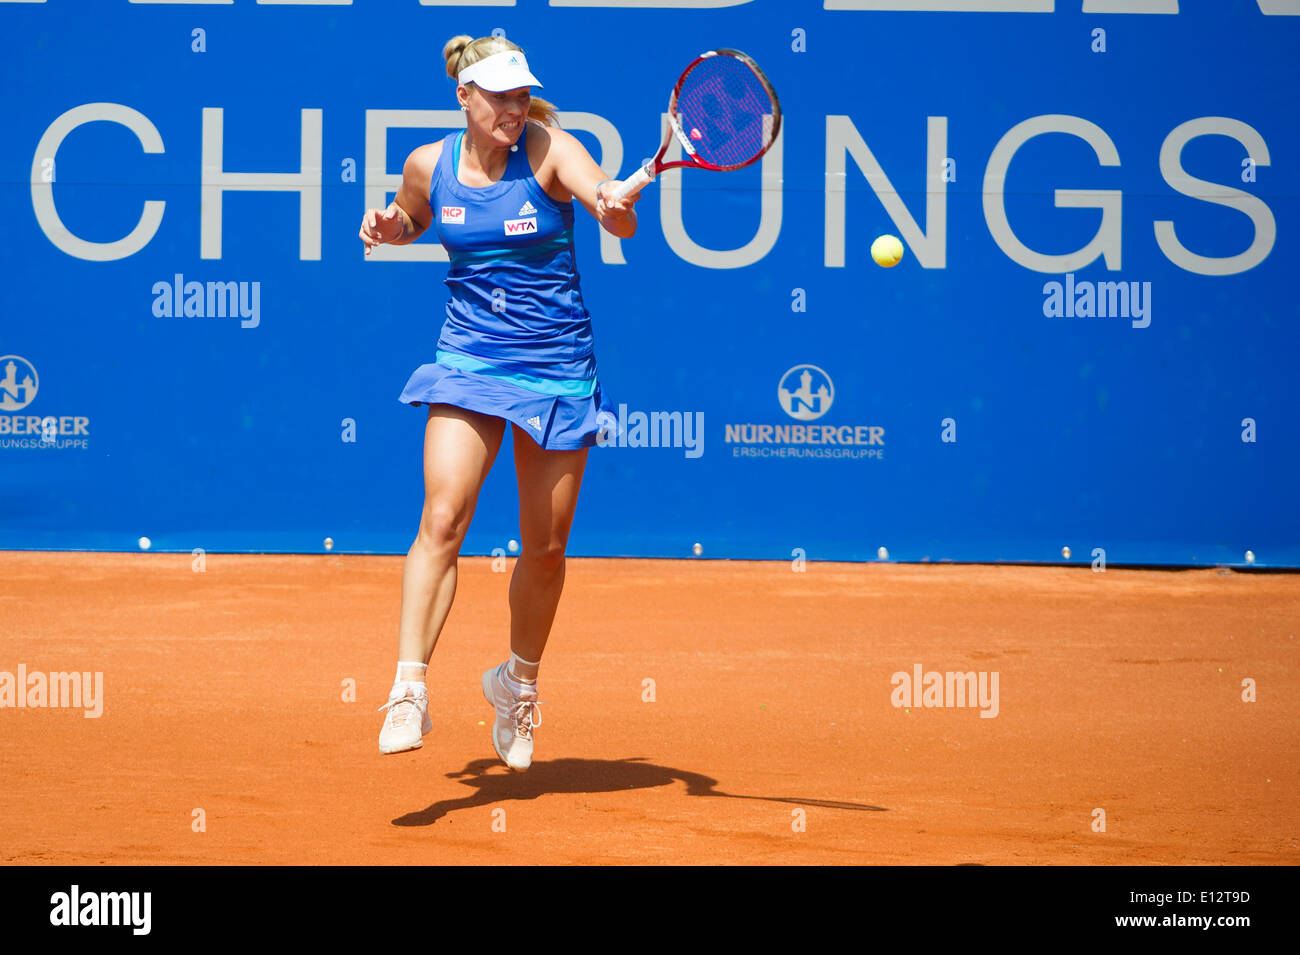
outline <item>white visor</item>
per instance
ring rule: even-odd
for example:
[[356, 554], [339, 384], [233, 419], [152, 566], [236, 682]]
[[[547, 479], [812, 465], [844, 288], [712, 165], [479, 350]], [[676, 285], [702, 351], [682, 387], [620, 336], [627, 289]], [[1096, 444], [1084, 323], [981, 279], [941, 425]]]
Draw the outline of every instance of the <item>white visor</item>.
[[524, 54], [516, 50], [507, 50], [487, 57], [461, 70], [458, 76], [458, 83], [463, 84], [472, 82], [485, 91], [498, 92], [519, 88], [542, 85], [529, 70]]

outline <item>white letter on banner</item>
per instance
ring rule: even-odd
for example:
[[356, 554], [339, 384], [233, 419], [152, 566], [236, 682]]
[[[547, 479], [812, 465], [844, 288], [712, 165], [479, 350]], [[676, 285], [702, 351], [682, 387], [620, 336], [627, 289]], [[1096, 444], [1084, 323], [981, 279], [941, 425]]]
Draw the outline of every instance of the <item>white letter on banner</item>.
[[[389, 203], [388, 195], [397, 193], [402, 181], [402, 173], [391, 174], [387, 172], [387, 131], [392, 128], [451, 130], [465, 128], [464, 114], [459, 110], [375, 110], [365, 110], [365, 181], [361, 214], [368, 208], [385, 209]], [[373, 249], [369, 256], [364, 256], [364, 247], [358, 244], [356, 255], [366, 261], [449, 262], [447, 254], [441, 244], [421, 242], [402, 245], [381, 245]]]
[[1178, 0], [1083, 0], [1082, 13], [1131, 14], [1175, 14], [1179, 13]]
[[321, 260], [322, 109], [301, 109], [301, 132], [300, 171], [296, 173], [228, 173], [223, 170], [223, 108], [203, 108], [202, 120], [201, 259], [220, 259], [222, 254], [222, 193], [227, 190], [260, 191], [298, 191], [300, 195], [300, 260]]
[[989, 159], [983, 186], [983, 207], [989, 230], [996, 243], [1012, 260], [1025, 267], [1039, 272], [1058, 273], [1080, 270], [1102, 255], [1108, 270], [1121, 269], [1122, 236], [1121, 232], [1122, 192], [1114, 190], [1055, 190], [1055, 206], [1059, 208], [1098, 208], [1102, 210], [1101, 222], [1096, 233], [1086, 246], [1076, 252], [1057, 255], [1038, 253], [1025, 246], [1014, 234], [1010, 227], [1003, 198], [1006, 172], [1017, 150], [1034, 137], [1047, 133], [1065, 133], [1082, 139], [1092, 147], [1101, 166], [1120, 166], [1118, 151], [1109, 136], [1096, 124], [1076, 116], [1050, 114], [1030, 118], [1011, 128], [996, 145]]
[[965, 12], [1020, 13], [1029, 12], [1050, 13], [1054, 11], [1054, 0], [824, 0], [824, 10], [839, 10], [905, 11], [914, 12]]
[[1276, 237], [1276, 223], [1270, 208], [1259, 198], [1247, 192], [1194, 177], [1186, 173], [1181, 165], [1181, 153], [1187, 142], [1202, 135], [1223, 135], [1242, 143], [1256, 166], [1269, 166], [1270, 160], [1267, 145], [1258, 131], [1242, 121], [1223, 117], [1203, 117], [1182, 123], [1169, 133], [1162, 145], [1159, 156], [1161, 174], [1168, 184], [1179, 193], [1202, 201], [1236, 209], [1250, 218], [1255, 228], [1254, 240], [1244, 252], [1228, 257], [1212, 257], [1199, 255], [1186, 249], [1177, 238], [1172, 220], [1158, 220], [1154, 222], [1156, 240], [1162, 252], [1176, 265], [1190, 272], [1203, 275], [1223, 276], [1241, 273], [1258, 265], [1271, 253]]
[[946, 268], [946, 182], [943, 172], [947, 149], [947, 117], [927, 117], [926, 200], [926, 232], [922, 232], [893, 187], [882, 168], [848, 116], [830, 115], [826, 120], [825, 267], [845, 267], [846, 201], [846, 154], [850, 155], [900, 233], [903, 241], [924, 268]]
[[[623, 161], [623, 145], [621, 137], [616, 128], [611, 122], [596, 113], [560, 111], [557, 114], [563, 128], [570, 130], [582, 130], [593, 134], [600, 148], [600, 155], [593, 157], [601, 169], [619, 171]], [[621, 240], [598, 226], [601, 260], [607, 264], [627, 264], [621, 249]]]
[[[644, 9], [677, 9], [690, 8], [697, 9], [708, 8], [712, 9], [745, 5], [754, 0], [550, 0], [551, 7], [615, 8], [634, 7]], [[459, 0], [445, 0], [449, 4]], [[445, 1], [436, 0], [440, 3]]]
[[132, 108], [112, 103], [92, 103], [72, 108], [59, 116], [49, 125], [38, 143], [33, 159], [31, 175], [31, 197], [37, 222], [49, 240], [62, 251], [71, 256], [90, 261], [111, 261], [125, 258], [141, 250], [152, 238], [160, 225], [165, 205], [163, 200], [146, 200], [139, 220], [131, 232], [122, 239], [104, 243], [85, 240], [72, 234], [59, 217], [53, 198], [53, 184], [44, 173], [43, 162], [53, 160], [63, 141], [73, 130], [87, 123], [101, 121], [117, 123], [131, 130], [137, 137], [146, 154], [160, 154], [165, 151], [159, 131], [147, 117]]
[[1268, 15], [1300, 16], [1300, 0], [1258, 0], [1258, 6], [1263, 14]]
[[[753, 238], [742, 247], [730, 250], [711, 250], [698, 245], [687, 235], [682, 218], [682, 170], [677, 168], [669, 170], [660, 176], [661, 228], [670, 247], [683, 260], [699, 266], [720, 269], [740, 268], [758, 262], [772, 249], [779, 235], [782, 217], [783, 136], [779, 131], [777, 137], [760, 162], [761, 176], [760, 222]], [[681, 144], [674, 135], [663, 158], [666, 163], [681, 159]], [[661, 137], [668, 131], [668, 114], [661, 114]]]

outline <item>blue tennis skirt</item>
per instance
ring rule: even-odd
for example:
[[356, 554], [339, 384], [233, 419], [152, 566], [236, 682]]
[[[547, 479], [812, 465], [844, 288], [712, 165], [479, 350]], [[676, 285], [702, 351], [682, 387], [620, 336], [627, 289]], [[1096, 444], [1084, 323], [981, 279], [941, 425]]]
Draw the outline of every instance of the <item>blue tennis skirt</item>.
[[577, 450], [595, 445], [600, 434], [612, 435], [617, 430], [617, 412], [604, 393], [594, 373], [594, 358], [587, 363], [590, 374], [575, 378], [554, 378], [554, 365], [533, 365], [515, 362], [504, 368], [467, 355], [438, 349], [436, 361], [417, 368], [407, 382], [398, 400], [415, 406], [445, 404], [506, 419], [529, 434], [540, 447], [549, 450]]

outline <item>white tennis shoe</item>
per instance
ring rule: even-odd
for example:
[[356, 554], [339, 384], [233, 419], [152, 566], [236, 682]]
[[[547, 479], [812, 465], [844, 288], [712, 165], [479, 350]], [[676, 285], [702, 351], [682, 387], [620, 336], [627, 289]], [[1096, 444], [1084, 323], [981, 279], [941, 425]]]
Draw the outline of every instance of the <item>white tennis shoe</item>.
[[482, 686], [485, 698], [494, 707], [495, 717], [492, 733], [493, 746], [499, 757], [513, 771], [524, 772], [531, 766], [534, 748], [533, 730], [541, 725], [540, 705], [535, 687], [524, 683], [516, 694], [515, 685], [504, 675], [508, 663], [503, 663], [483, 673]]
[[387, 703], [378, 709], [388, 711], [379, 736], [379, 749], [382, 754], [393, 754], [422, 747], [422, 736], [432, 731], [432, 723], [428, 713], [428, 693], [419, 693], [410, 686], [395, 684]]

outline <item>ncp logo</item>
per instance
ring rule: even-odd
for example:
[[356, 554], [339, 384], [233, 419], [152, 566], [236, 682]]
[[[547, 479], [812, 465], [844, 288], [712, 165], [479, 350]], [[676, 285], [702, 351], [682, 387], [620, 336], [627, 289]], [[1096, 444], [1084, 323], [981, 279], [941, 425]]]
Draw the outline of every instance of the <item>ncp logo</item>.
[[804, 364], [795, 366], [784, 374], [778, 386], [778, 399], [784, 411], [793, 418], [803, 421], [819, 419], [831, 408], [834, 396], [834, 386], [828, 374], [817, 366]]
[[4, 373], [0, 381], [0, 411], [18, 411], [28, 406], [36, 396], [38, 388], [38, 378], [34, 365], [19, 356], [10, 355], [0, 357], [0, 370]]

